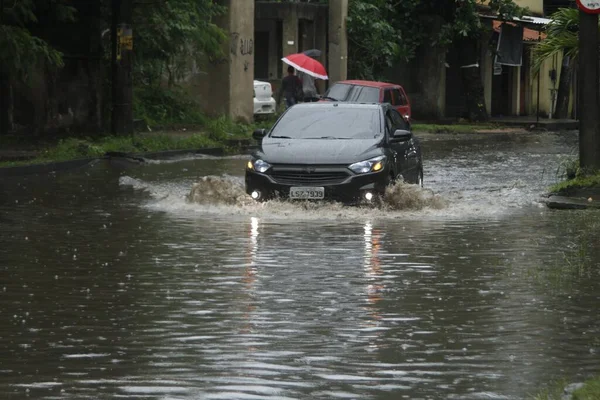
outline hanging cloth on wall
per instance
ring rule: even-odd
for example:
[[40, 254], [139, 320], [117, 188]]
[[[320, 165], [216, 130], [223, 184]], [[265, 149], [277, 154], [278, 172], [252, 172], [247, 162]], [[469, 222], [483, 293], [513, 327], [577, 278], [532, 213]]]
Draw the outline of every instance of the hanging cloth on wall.
[[511, 66], [522, 66], [523, 44], [523, 35], [524, 29], [522, 25], [518, 26], [505, 23], [502, 24], [498, 42], [495, 64]]

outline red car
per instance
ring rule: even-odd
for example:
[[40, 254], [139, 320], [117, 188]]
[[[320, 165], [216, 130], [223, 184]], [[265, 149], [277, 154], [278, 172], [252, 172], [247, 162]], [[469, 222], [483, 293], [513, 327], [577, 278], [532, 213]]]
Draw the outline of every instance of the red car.
[[346, 80], [337, 82], [331, 86], [322, 98], [323, 100], [347, 102], [362, 103], [389, 103], [409, 121], [411, 117], [411, 109], [410, 102], [402, 86], [395, 84], [383, 82], [356, 80]]

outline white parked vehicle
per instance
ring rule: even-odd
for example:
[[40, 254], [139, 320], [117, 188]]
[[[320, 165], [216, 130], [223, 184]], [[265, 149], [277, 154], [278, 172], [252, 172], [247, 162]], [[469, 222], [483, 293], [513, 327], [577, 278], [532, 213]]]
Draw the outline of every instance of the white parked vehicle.
[[275, 113], [276, 109], [276, 102], [272, 95], [272, 87], [270, 83], [261, 81], [254, 80], [254, 114], [257, 115], [271, 114]]

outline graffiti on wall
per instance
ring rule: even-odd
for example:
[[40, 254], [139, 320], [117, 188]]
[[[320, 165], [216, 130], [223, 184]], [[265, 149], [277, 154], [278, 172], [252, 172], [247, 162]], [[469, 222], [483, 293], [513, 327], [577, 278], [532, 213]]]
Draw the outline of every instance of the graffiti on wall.
[[240, 39], [240, 51], [241, 55], [252, 55], [253, 53], [254, 43], [253, 39], [242, 39], [244, 38]]
[[230, 51], [233, 56], [237, 56], [239, 50], [239, 54], [243, 56], [248, 55], [252, 55], [254, 50], [254, 40], [250, 38], [243, 38], [238, 32], [234, 32], [231, 34], [230, 45]]

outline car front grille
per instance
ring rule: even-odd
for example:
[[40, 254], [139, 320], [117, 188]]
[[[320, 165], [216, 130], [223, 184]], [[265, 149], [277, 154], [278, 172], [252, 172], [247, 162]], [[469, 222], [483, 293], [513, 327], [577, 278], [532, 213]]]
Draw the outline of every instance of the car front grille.
[[270, 174], [273, 179], [279, 184], [318, 185], [328, 185], [341, 183], [349, 177], [349, 173], [343, 169], [337, 170], [302, 169], [301, 169], [274, 169]]

